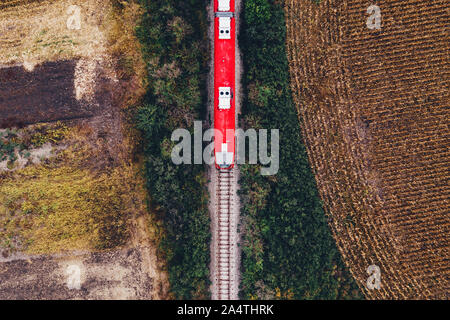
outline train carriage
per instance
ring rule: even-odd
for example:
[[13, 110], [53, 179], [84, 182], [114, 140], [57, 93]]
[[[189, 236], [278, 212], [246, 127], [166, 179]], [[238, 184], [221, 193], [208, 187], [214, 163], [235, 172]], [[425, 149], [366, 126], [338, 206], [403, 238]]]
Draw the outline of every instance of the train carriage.
[[214, 125], [215, 131], [214, 146], [215, 164], [217, 169], [222, 170], [228, 170], [233, 168], [235, 157], [235, 47], [236, 35], [235, 31], [234, 0], [214, 0], [214, 71]]

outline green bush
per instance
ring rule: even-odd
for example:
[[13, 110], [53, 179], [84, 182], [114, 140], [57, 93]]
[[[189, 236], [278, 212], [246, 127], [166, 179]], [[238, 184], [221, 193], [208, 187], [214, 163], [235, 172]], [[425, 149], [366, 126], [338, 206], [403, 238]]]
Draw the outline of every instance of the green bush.
[[206, 103], [206, 82], [208, 54], [206, 36], [206, 1], [198, 0], [183, 1], [171, 0], [140, 0], [145, 12], [142, 20], [136, 31], [142, 45], [143, 55], [147, 65], [149, 88], [141, 107], [137, 109], [135, 118], [137, 127], [142, 133], [144, 155], [146, 159], [145, 172], [152, 205], [158, 210], [165, 227], [165, 235], [161, 243], [160, 251], [167, 261], [171, 291], [176, 299], [192, 299], [209, 298], [209, 263], [210, 223], [207, 205], [208, 200], [205, 179], [205, 167], [197, 165], [174, 165], [170, 159], [169, 154], [171, 132], [177, 128], [192, 128], [193, 120], [202, 117]]

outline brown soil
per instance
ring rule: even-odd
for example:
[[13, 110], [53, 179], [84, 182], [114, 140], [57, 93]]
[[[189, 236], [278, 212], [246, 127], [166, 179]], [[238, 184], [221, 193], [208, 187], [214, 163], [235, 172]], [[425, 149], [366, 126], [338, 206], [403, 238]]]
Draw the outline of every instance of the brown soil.
[[31, 72], [27, 71], [22, 67], [17, 66], [9, 68], [4, 68], [0, 69], [0, 128], [11, 127], [15, 125], [26, 125], [41, 122], [49, 122], [53, 121], [87, 117], [94, 115], [98, 109], [98, 103], [93, 104], [89, 104], [85, 101], [78, 101], [75, 96], [74, 79], [74, 73], [77, 61], [59, 61], [57, 62], [48, 62], [38, 66]]
[[[50, 256], [46, 255], [38, 256], [22, 256], [12, 259], [0, 263], [0, 299], [14, 300], [33, 299], [143, 299], [154, 299], [153, 292], [153, 280], [144, 268], [145, 264], [142, 251], [135, 248], [91, 253], [85, 252]], [[72, 265], [80, 267], [81, 289], [70, 289], [67, 284], [68, 278], [67, 268]]]

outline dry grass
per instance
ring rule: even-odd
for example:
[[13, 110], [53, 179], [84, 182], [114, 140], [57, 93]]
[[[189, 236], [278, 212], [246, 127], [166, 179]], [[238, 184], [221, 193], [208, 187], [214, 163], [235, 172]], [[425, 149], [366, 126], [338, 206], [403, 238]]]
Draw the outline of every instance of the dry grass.
[[122, 107], [134, 105], [145, 92], [146, 88], [145, 80], [147, 79], [146, 74], [147, 69], [141, 53], [141, 45], [135, 34], [135, 29], [142, 14], [142, 8], [134, 1], [123, 2], [121, 7], [115, 6], [109, 13], [107, 18], [109, 25], [105, 32], [107, 40], [107, 51], [110, 56], [114, 58], [117, 78], [125, 80], [127, 88], [121, 99]]
[[[106, 19], [108, 13], [111, 9], [109, 2], [94, 0], [60, 0], [58, 1], [37, 1], [26, 4], [26, 1], [15, 1], [15, 6], [4, 8], [0, 10], [0, 61], [5, 64], [18, 63], [25, 63], [33, 65], [46, 61], [51, 61], [69, 59], [76, 57], [91, 57], [105, 53], [107, 40], [105, 34], [109, 26]], [[67, 10], [72, 5], [78, 5], [81, 10], [81, 30], [71, 30], [67, 28], [67, 21], [70, 15]]]
[[89, 145], [83, 128], [75, 128], [70, 132], [69, 137], [60, 143], [71, 145], [55, 157], [38, 166], [31, 166], [5, 174], [0, 177], [0, 238], [3, 247], [12, 250], [26, 251], [30, 253], [51, 253], [63, 250], [86, 249], [103, 249], [125, 245], [129, 239], [129, 219], [133, 216], [145, 212], [145, 199], [138, 172], [128, 163], [98, 171], [92, 171], [89, 164], [98, 157], [99, 149]]
[[[365, 294], [369, 298], [448, 298], [450, 268], [448, 264], [449, 242], [449, 150], [448, 64], [448, 37], [445, 27], [450, 21], [445, 1], [435, 0], [426, 2], [385, 0], [377, 2], [382, 9], [383, 29], [379, 32], [366, 29], [366, 9], [372, 3], [361, 0], [350, 1], [324, 0], [318, 6], [311, 1], [287, 0], [286, 5], [289, 56], [292, 88], [307, 145], [308, 152], [336, 241], [346, 263]], [[382, 270], [381, 290], [368, 290], [366, 286], [367, 266], [377, 264]]]
[[[143, 80], [146, 69], [140, 53], [140, 46], [134, 34], [134, 29], [139, 20], [141, 9], [139, 5], [133, 1], [124, 2], [120, 8], [113, 6], [113, 1], [89, 0], [46, 0], [42, 1], [21, 0], [0, 1], [0, 64], [8, 65], [13, 64], [22, 64], [30, 70], [36, 65], [46, 61], [69, 60], [76, 58], [95, 59], [106, 56], [114, 58], [118, 63], [118, 79], [133, 76]], [[74, 14], [68, 9], [72, 6], [80, 7], [81, 30], [72, 30], [67, 27], [68, 18]], [[134, 95], [138, 96], [144, 92], [140, 82], [135, 85]]]

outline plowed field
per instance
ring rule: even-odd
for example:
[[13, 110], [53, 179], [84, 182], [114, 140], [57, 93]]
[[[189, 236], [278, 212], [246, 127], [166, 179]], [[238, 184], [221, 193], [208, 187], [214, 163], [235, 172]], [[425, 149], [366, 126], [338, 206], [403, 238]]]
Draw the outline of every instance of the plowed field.
[[75, 96], [74, 77], [76, 61], [60, 61], [58, 62], [49, 62], [38, 66], [33, 72], [28, 72], [21, 66], [6, 68], [0, 68], [0, 128], [11, 127], [15, 125], [25, 125], [31, 123], [79, 118], [93, 116], [95, 104], [88, 104], [77, 100]]

